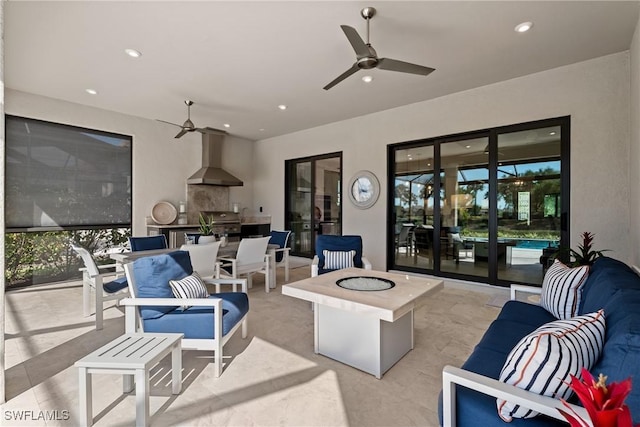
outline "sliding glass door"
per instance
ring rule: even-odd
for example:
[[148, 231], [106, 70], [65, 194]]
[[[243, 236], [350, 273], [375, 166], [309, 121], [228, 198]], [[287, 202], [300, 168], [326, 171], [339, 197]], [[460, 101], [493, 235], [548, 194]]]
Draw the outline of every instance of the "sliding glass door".
[[310, 257], [314, 256], [315, 240], [319, 234], [341, 235], [342, 231], [341, 226], [341, 186], [342, 176], [341, 172], [342, 158], [341, 152], [324, 155], [290, 160], [285, 161], [286, 174], [285, 199], [285, 210], [286, 216], [285, 227], [293, 232], [290, 239], [291, 249], [291, 254], [299, 256]]
[[546, 260], [562, 243], [569, 240], [568, 205], [560, 203], [569, 197], [569, 118], [559, 118], [407, 143], [396, 144], [389, 147], [389, 181], [394, 183], [389, 204], [391, 222], [389, 232], [388, 268], [432, 274], [494, 284], [524, 283], [541, 284]]

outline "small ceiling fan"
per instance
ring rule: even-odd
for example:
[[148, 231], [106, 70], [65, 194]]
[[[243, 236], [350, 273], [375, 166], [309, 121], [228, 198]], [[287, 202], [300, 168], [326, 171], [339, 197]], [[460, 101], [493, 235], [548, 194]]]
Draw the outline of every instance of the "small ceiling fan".
[[227, 132], [223, 130], [220, 130], [208, 127], [204, 128], [196, 128], [194, 124], [190, 118], [190, 107], [195, 103], [190, 100], [186, 100], [183, 102], [187, 105], [188, 111], [188, 117], [186, 121], [181, 125], [180, 125], [163, 120], [157, 119], [157, 121], [180, 127], [181, 131], [175, 136], [176, 139], [181, 137], [187, 133], [197, 131], [201, 133], [218, 134], [227, 134]]
[[356, 72], [362, 69], [370, 69], [375, 68], [392, 71], [423, 75], [425, 76], [436, 70], [432, 68], [388, 58], [378, 58], [377, 54], [369, 40], [369, 29], [370, 19], [374, 17], [376, 13], [376, 9], [372, 7], [366, 7], [361, 10], [361, 16], [367, 21], [367, 42], [365, 43], [354, 28], [346, 25], [341, 25], [342, 29], [353, 48], [356, 54], [356, 61], [350, 68], [328, 84], [323, 89], [328, 90]]

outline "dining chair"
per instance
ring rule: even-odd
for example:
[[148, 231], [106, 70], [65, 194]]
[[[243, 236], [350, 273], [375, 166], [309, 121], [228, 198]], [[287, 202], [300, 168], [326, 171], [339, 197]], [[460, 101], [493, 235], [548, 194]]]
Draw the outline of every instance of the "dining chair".
[[413, 250], [413, 230], [416, 226], [412, 223], [403, 223], [400, 231], [396, 238], [396, 255], [399, 253], [401, 248], [405, 248], [405, 255], [407, 256], [411, 254]]
[[[81, 258], [85, 267], [81, 269], [83, 274], [83, 313], [85, 317], [91, 316], [91, 292], [94, 291], [95, 297], [95, 316], [96, 330], [103, 330], [103, 320], [104, 302], [112, 300], [118, 301], [128, 296], [128, 285], [127, 280], [123, 272], [113, 271], [100, 271], [115, 268], [116, 264], [102, 265], [98, 266], [89, 251], [73, 242], [69, 242], [71, 247]], [[107, 277], [112, 277], [114, 280], [104, 281]]]
[[259, 238], [245, 238], [240, 241], [235, 258], [225, 257], [218, 258], [222, 263], [220, 273], [220, 278], [225, 277], [236, 278], [246, 276], [248, 281], [249, 289], [252, 285], [252, 278], [253, 274], [258, 273], [265, 275], [265, 292], [270, 293], [271, 271], [271, 266], [270, 255], [266, 253], [270, 237], [263, 237]]
[[[189, 252], [193, 271], [197, 272], [202, 278], [220, 278], [220, 262], [217, 261], [218, 253], [221, 242], [217, 241], [212, 243], [202, 244], [186, 244], [181, 246], [180, 250]], [[216, 293], [220, 292], [219, 284], [216, 288]], [[236, 290], [234, 287], [234, 293]]]
[[164, 249], [168, 248], [167, 240], [164, 234], [151, 236], [133, 237], [129, 237], [129, 241], [130, 247], [132, 252], [139, 251], [151, 250], [160, 249]]
[[274, 258], [272, 260], [274, 269], [273, 274], [275, 285], [275, 270], [279, 267], [283, 267], [285, 272], [285, 282], [289, 282], [289, 255], [290, 249], [288, 246], [288, 242], [292, 231], [281, 231], [271, 230], [269, 244], [278, 246], [278, 249], [270, 249], [270, 252]]

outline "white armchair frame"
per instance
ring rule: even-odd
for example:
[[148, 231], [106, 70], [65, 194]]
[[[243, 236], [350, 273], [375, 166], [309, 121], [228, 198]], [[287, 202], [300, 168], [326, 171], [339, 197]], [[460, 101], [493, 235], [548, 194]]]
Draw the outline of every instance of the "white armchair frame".
[[[558, 399], [533, 393], [488, 377], [459, 368], [448, 365], [443, 368], [443, 427], [456, 427], [456, 386], [462, 386], [496, 398], [500, 398], [559, 420], [566, 421], [557, 409], [562, 409], [569, 412], [567, 407]], [[518, 292], [522, 292], [530, 294], [541, 294], [541, 288], [531, 286], [512, 284], [510, 289], [512, 301], [516, 299]], [[588, 426], [592, 427], [587, 411], [584, 407], [572, 404], [568, 405], [584, 420], [588, 421]]]
[[103, 283], [110, 281], [104, 279], [108, 278], [117, 279], [125, 274], [121, 271], [103, 271], [109, 269], [114, 269], [118, 268], [118, 264], [97, 265], [89, 252], [85, 249], [72, 242], [70, 244], [73, 250], [80, 255], [84, 263], [85, 267], [79, 269], [83, 275], [83, 313], [84, 317], [88, 317], [92, 315], [91, 306], [91, 293], [93, 288], [94, 293], [95, 309], [95, 324], [96, 330], [102, 330], [104, 321], [104, 302], [115, 300], [117, 305], [121, 300], [129, 295], [128, 287], [114, 293], [109, 293], [104, 290]]
[[[121, 304], [125, 306], [125, 333], [133, 333], [137, 332], [144, 333], [144, 326], [137, 307], [144, 306], [184, 306], [182, 305], [213, 307], [215, 319], [214, 326], [214, 339], [194, 339], [182, 338], [182, 350], [196, 350], [213, 351], [214, 359], [214, 370], [216, 378], [221, 375], [223, 366], [223, 347], [240, 327], [242, 331], [242, 339], [246, 338], [248, 329], [248, 312], [226, 335], [222, 335], [223, 316], [222, 303], [222, 298], [194, 299], [160, 298], [135, 298], [135, 280], [133, 276], [133, 262], [124, 265], [132, 297], [121, 300]], [[206, 283], [216, 285], [229, 284], [233, 285], [234, 292], [236, 292], [236, 286], [241, 284], [241, 292], [247, 293], [247, 279], [203, 279]]]

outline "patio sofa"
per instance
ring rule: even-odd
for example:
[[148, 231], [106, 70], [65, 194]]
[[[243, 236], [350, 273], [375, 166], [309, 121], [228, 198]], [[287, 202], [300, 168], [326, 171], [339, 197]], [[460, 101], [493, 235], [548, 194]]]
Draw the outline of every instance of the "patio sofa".
[[[556, 409], [564, 407], [558, 399], [539, 395], [499, 381], [500, 373], [510, 352], [521, 339], [542, 325], [557, 319], [539, 305], [515, 300], [516, 292], [530, 287], [514, 285], [511, 292], [512, 300], [508, 301], [461, 368], [446, 366], [443, 371], [443, 390], [440, 396], [440, 425], [465, 427], [470, 426], [549, 426], [568, 425]], [[600, 257], [591, 267], [583, 288], [577, 314], [583, 315], [603, 309], [606, 324], [602, 352], [590, 372], [596, 379], [600, 373], [608, 376], [607, 383], [632, 378], [633, 388], [626, 400], [635, 423], [640, 423], [640, 276], [625, 264], [612, 258]], [[536, 411], [541, 414], [531, 418], [514, 418], [508, 425], [499, 417], [496, 402], [497, 397]], [[581, 406], [575, 405], [578, 412], [587, 420], [586, 411]], [[574, 396], [570, 401], [578, 403]]]

